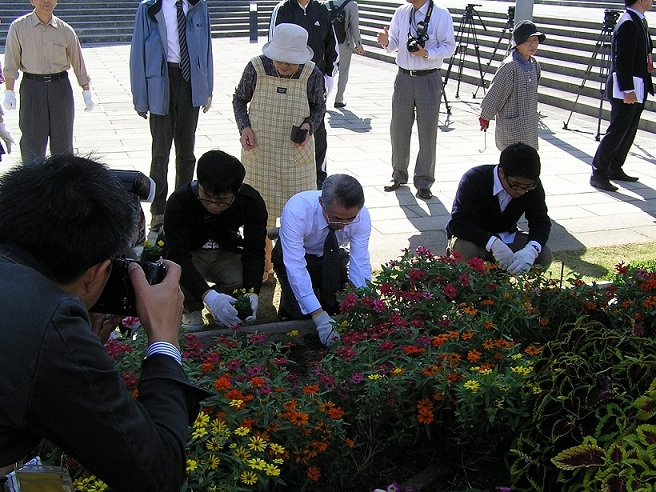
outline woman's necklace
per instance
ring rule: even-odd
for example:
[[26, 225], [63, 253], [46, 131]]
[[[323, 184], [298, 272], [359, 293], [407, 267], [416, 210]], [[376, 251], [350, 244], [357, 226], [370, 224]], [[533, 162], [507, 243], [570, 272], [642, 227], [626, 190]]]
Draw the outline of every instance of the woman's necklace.
[[274, 66], [276, 73], [279, 78], [287, 79], [291, 79], [296, 73], [298, 70], [288, 76], [284, 75], [281, 74], [277, 68], [277, 67]]

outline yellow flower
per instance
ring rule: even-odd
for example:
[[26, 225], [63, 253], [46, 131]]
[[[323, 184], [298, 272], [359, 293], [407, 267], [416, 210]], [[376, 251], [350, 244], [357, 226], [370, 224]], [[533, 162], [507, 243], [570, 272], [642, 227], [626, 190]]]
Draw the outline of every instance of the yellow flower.
[[266, 468], [267, 464], [265, 461], [260, 458], [253, 458], [246, 461], [246, 462], [251, 468], [259, 470], [263, 470]]
[[208, 465], [209, 469], [214, 470], [219, 466], [220, 460], [216, 455], [212, 454], [211, 453], [208, 459]]
[[251, 452], [240, 446], [235, 448], [234, 455], [241, 460], [244, 461], [250, 458]]
[[267, 445], [266, 441], [261, 437], [259, 436], [252, 436], [249, 438], [249, 442], [248, 446], [251, 450], [260, 452], [265, 450], [265, 449]]
[[370, 380], [377, 380], [382, 378], [383, 376], [380, 374], [371, 374], [366, 377]]
[[244, 483], [248, 485], [252, 485], [256, 483], [257, 483], [258, 479], [256, 474], [254, 472], [250, 471], [243, 471], [240, 476], [240, 480]]
[[395, 367], [391, 372], [392, 375], [395, 376], [403, 375], [405, 371], [404, 370], [404, 369], [397, 367]]
[[291, 337], [295, 337], [299, 335], [299, 334], [298, 330], [292, 330], [288, 332], [288, 336]]
[[470, 380], [469, 380], [464, 383], [464, 388], [469, 390], [473, 393], [477, 393], [480, 389], [480, 383], [476, 381]]
[[247, 435], [250, 431], [247, 427], [238, 427], [234, 432], [236, 435], [243, 436]]
[[204, 428], [196, 428], [192, 434], [192, 439], [198, 439], [203, 437], [208, 434], [207, 430]]
[[516, 354], [515, 354], [510, 357], [514, 360], [517, 360], [522, 358], [522, 354], [520, 353]]
[[243, 400], [237, 399], [235, 400], [231, 400], [230, 402], [230, 406], [234, 408], [240, 408], [243, 403]]
[[265, 473], [270, 476], [279, 476], [280, 474], [280, 469], [274, 465], [271, 464], [267, 464], [265, 468]]
[[211, 438], [211, 439], [207, 441], [206, 446], [207, 449], [211, 451], [216, 450], [217, 450], [221, 447], [219, 443], [217, 442], [215, 438]]
[[198, 466], [198, 462], [195, 460], [188, 459], [187, 462], [186, 470], [187, 472], [191, 472], [195, 470]]
[[205, 427], [209, 422], [210, 417], [206, 414], [204, 412], [200, 412], [198, 416], [193, 425], [194, 428]]
[[482, 369], [480, 372], [481, 375], [488, 375], [492, 373], [492, 370], [488, 368], [484, 368], [486, 369]]
[[158, 240], [156, 244], [160, 247], [163, 247], [164, 245], [164, 241], [160, 239], [161, 240]]
[[540, 386], [536, 384], [535, 384], [530, 385], [530, 386], [532, 390], [533, 394], [539, 394], [543, 391], [542, 390]]
[[226, 422], [222, 420], [216, 419], [214, 419], [212, 423], [212, 430], [214, 434], [220, 434], [224, 433], [228, 431], [228, 426]]
[[283, 464], [284, 462], [284, 460], [280, 458], [276, 458], [272, 460], [274, 462], [272, 463], [279, 464]]
[[270, 445], [269, 443], [269, 448], [275, 453], [280, 455], [284, 454], [285, 450], [285, 448], [284, 447], [280, 445], [275, 443], [271, 443]]

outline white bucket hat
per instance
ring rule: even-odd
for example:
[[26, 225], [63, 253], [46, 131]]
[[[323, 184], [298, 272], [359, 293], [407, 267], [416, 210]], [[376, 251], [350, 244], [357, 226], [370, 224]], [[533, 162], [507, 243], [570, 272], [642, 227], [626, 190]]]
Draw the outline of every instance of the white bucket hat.
[[302, 27], [295, 24], [287, 23], [282, 23], [275, 27], [271, 41], [265, 44], [262, 49], [263, 54], [267, 57], [275, 61], [293, 64], [304, 64], [311, 60], [314, 54], [313, 50], [307, 46], [308, 32]]

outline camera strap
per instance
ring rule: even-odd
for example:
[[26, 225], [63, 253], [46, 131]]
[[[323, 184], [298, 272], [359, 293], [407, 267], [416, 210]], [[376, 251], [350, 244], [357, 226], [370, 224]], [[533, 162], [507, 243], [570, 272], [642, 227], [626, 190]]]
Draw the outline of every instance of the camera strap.
[[429, 0], [429, 4], [427, 12], [421, 30], [423, 32], [419, 33], [418, 24], [415, 17], [416, 11], [413, 6], [409, 18], [409, 36], [412, 36], [412, 29], [414, 28], [416, 35], [416, 39], [427, 40], [428, 38], [428, 29], [434, 5], [433, 0]]

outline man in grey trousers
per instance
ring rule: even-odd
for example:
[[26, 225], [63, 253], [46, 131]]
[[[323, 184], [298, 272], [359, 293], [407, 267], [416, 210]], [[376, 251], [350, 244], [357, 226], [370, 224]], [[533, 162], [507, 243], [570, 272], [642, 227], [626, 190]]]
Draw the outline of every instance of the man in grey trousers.
[[393, 15], [389, 30], [386, 26], [378, 35], [378, 43], [389, 52], [397, 51], [396, 61], [399, 69], [394, 85], [392, 104], [392, 120], [390, 125], [393, 169], [392, 180], [383, 188], [388, 192], [394, 191], [408, 182], [408, 172], [411, 134], [416, 112], [419, 141], [419, 150], [414, 172], [414, 184], [417, 189], [416, 197], [425, 200], [432, 198], [431, 187], [433, 183], [436, 158], [436, 138], [442, 87], [440, 68], [444, 58], [449, 58], [455, 51], [454, 31], [451, 16], [447, 9], [435, 5], [432, 0], [407, 0], [407, 4], [400, 6]]
[[344, 102], [344, 94], [349, 75], [351, 59], [353, 51], [361, 55], [364, 51], [361, 39], [359, 25], [359, 11], [357, 2], [354, 0], [336, 0], [334, 5], [343, 6], [346, 16], [346, 37], [344, 42], [338, 43], [339, 54], [337, 91], [334, 104], [334, 108], [342, 108], [346, 106]]

